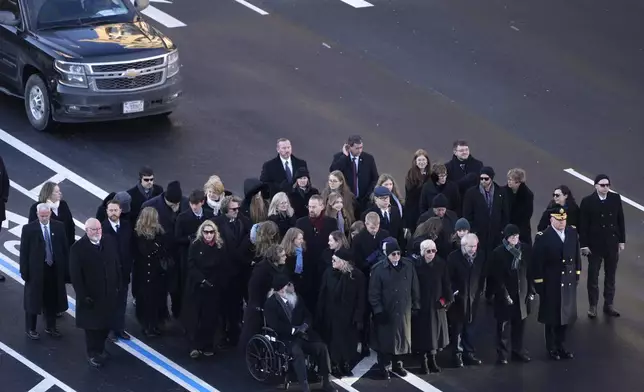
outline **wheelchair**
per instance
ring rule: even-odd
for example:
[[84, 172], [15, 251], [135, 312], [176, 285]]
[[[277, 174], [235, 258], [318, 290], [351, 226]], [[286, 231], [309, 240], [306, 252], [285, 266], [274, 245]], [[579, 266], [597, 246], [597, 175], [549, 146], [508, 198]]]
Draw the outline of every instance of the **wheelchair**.
[[[284, 390], [288, 390], [291, 384], [291, 380], [296, 378], [292, 371], [291, 365], [293, 358], [286, 344], [278, 339], [275, 331], [266, 325], [266, 321], [261, 308], [256, 308], [257, 311], [262, 313], [264, 319], [263, 326], [260, 333], [254, 334], [247, 344], [245, 352], [245, 359], [248, 371], [253, 378], [261, 383], [270, 384], [282, 383]], [[314, 364], [307, 355], [305, 358], [307, 373], [316, 375]]]

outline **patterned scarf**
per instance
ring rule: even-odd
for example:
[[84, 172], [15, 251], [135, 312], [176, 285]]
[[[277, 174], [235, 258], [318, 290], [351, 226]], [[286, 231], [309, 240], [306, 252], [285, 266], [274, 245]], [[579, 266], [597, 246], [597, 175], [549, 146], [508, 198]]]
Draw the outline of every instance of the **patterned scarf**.
[[513, 255], [513, 259], [511, 267], [512, 270], [517, 270], [522, 257], [522, 251], [519, 243], [515, 246], [511, 245], [506, 239], [501, 240], [507, 251]]

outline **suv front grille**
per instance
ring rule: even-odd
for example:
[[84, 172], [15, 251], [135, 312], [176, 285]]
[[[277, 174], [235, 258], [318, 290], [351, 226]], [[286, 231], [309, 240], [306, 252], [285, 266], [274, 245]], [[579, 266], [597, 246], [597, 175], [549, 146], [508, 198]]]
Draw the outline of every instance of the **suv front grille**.
[[118, 77], [112, 78], [99, 78], [95, 79], [96, 89], [100, 91], [109, 90], [115, 91], [124, 90], [131, 90], [154, 86], [163, 82], [163, 71], [141, 75], [133, 78]]
[[103, 64], [92, 65], [92, 72], [95, 73], [123, 72], [129, 69], [142, 69], [159, 66], [163, 65], [165, 61], [164, 57], [155, 58], [139, 61], [125, 63], [121, 63]]

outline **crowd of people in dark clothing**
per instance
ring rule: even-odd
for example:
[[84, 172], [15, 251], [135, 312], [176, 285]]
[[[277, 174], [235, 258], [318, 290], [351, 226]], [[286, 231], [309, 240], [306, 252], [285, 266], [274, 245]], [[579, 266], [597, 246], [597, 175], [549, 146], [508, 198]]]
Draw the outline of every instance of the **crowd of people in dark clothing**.
[[375, 158], [364, 150], [361, 137], [352, 135], [331, 161], [327, 180], [319, 189], [313, 186], [306, 160], [294, 157], [289, 139], [277, 140], [277, 156], [263, 164], [259, 178], [246, 179], [241, 197], [226, 189], [220, 177], [212, 175], [202, 188], [185, 195], [178, 180], [169, 183], [165, 189], [156, 184], [152, 168], [141, 168], [136, 186], [126, 191], [111, 193], [85, 225], [86, 235], [76, 242], [72, 215], [56, 183], [46, 183], [29, 212], [30, 224], [24, 225], [20, 253], [20, 270], [25, 283], [26, 334], [37, 340], [36, 315], [45, 313], [47, 335], [60, 336], [55, 317], [67, 309], [65, 283], [72, 282], [76, 295], [77, 326], [86, 330], [89, 363], [98, 368], [106, 362], [105, 341], [131, 338], [124, 330], [124, 318], [130, 286], [138, 321], [146, 338], [162, 335], [168, 318], [179, 319], [189, 341], [189, 354], [191, 358], [210, 357], [220, 350], [237, 346], [243, 353], [247, 342], [267, 324], [290, 347], [298, 379], [308, 391], [308, 376], [303, 362], [306, 355], [314, 356], [325, 390], [334, 390], [328, 376], [350, 376], [355, 363], [375, 350], [382, 378], [407, 375], [402, 363], [403, 355], [419, 355], [422, 373], [441, 372], [435, 354], [451, 346], [455, 366], [481, 365], [472, 328], [481, 302], [492, 305], [496, 319], [498, 364], [504, 365], [511, 359], [529, 363], [530, 357], [523, 345], [524, 323], [539, 295], [538, 321], [545, 325], [547, 354], [553, 361], [574, 356], [565, 346], [567, 326], [577, 318], [576, 296], [583, 255], [588, 257], [589, 318], [597, 317], [599, 268], [605, 263], [604, 314], [619, 317], [613, 303], [618, 255], [625, 245], [624, 218], [620, 196], [610, 190], [609, 176], [598, 175], [594, 192], [577, 204], [568, 186], [556, 186], [534, 234], [530, 226], [535, 202], [523, 169], [511, 168], [501, 184], [494, 170], [472, 156], [467, 141], [455, 141], [450, 162], [433, 164], [425, 150], [416, 150], [403, 183], [378, 171]]

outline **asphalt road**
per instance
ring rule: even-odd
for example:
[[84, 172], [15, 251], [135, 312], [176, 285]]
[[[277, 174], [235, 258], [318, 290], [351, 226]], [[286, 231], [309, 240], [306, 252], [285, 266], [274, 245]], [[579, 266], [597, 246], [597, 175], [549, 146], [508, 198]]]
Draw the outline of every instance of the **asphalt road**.
[[[373, 7], [355, 8], [339, 0], [249, 0], [269, 15], [261, 15], [235, 1], [199, 1], [154, 5], [185, 23], [185, 28], [165, 29], [180, 47], [185, 89], [184, 103], [168, 120], [67, 126], [53, 134], [39, 134], [29, 128], [19, 100], [0, 96], [0, 128], [108, 192], [132, 187], [140, 165], [152, 165], [161, 184], [180, 178], [185, 192], [200, 187], [210, 174], [220, 174], [228, 188], [240, 192], [244, 178], [259, 175], [261, 163], [273, 156], [275, 139], [288, 136], [294, 147], [294, 154], [309, 161], [314, 183], [323, 184], [332, 155], [349, 134], [362, 134], [366, 150], [375, 155], [380, 172], [389, 172], [402, 182], [415, 148], [426, 148], [433, 160], [448, 160], [453, 139], [469, 139], [473, 155], [495, 168], [502, 183], [506, 169], [523, 166], [536, 197], [535, 224], [555, 185], [568, 184], [579, 199], [593, 188], [562, 170], [572, 168], [591, 178], [600, 171], [610, 175], [615, 188], [636, 202], [644, 203], [644, 187], [637, 162], [640, 146], [644, 145], [642, 103], [644, 49], [637, 38], [644, 36], [644, 26], [638, 21], [644, 7], [635, 0], [599, 4], [580, 0], [510, 3], [498, 0], [484, 2], [401, 0], [370, 0]], [[495, 368], [491, 315], [483, 315], [477, 341], [485, 365], [477, 369], [451, 370], [423, 379], [442, 392], [514, 390], [535, 391], [568, 389], [639, 391], [639, 363], [644, 360], [642, 268], [644, 211], [629, 205], [624, 207], [627, 217], [627, 243], [618, 274], [617, 305], [624, 317], [613, 321], [588, 321], [584, 277], [579, 285], [579, 321], [574, 327], [571, 348], [578, 354], [572, 362], [552, 363], [545, 360], [541, 327], [532, 316], [525, 341], [535, 360], [530, 365]], [[10, 280], [0, 287], [4, 315], [0, 320], [0, 340], [77, 391], [175, 391], [183, 388], [127, 351], [112, 346], [114, 365], [96, 373], [83, 363], [83, 339], [69, 315], [62, 322], [64, 341], [27, 342], [22, 334], [21, 285]], [[243, 368], [224, 353], [209, 363], [190, 361], [181, 339], [175, 336], [142, 343], [220, 391], [273, 390], [252, 382]], [[56, 172], [3, 142], [0, 150], [14, 182], [30, 190]], [[67, 180], [61, 186], [76, 218], [81, 222], [93, 214], [100, 199]], [[40, 380], [9, 355], [2, 355], [0, 378], [15, 380], [8, 392], [27, 390]], [[352, 385], [358, 391], [431, 391], [427, 385], [396, 379], [388, 383], [372, 380], [369, 373]], [[24, 216], [32, 200], [12, 188], [8, 210]], [[4, 228], [0, 236], [5, 258], [16, 261], [9, 249], [17, 237]], [[141, 336], [132, 318], [127, 323], [134, 336]]]

